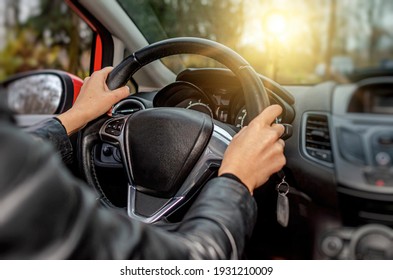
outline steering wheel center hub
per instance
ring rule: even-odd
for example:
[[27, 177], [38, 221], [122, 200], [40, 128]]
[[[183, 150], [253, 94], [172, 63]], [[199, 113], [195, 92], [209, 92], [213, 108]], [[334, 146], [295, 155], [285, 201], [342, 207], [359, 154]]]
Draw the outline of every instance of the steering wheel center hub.
[[201, 155], [208, 143], [213, 130], [213, 124], [211, 118], [198, 112], [192, 112], [177, 108], [156, 108], [138, 112], [130, 117], [125, 124], [125, 155], [128, 165], [132, 167], [131, 176], [137, 190], [157, 197], [166, 198], [172, 197], [180, 187]]

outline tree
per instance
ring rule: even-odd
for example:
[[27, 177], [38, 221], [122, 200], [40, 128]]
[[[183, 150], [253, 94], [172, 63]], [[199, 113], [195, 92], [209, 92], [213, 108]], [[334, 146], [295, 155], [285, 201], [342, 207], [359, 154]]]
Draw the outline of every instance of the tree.
[[363, 5], [365, 6], [366, 22], [370, 31], [369, 33], [368, 56], [368, 64], [371, 65], [379, 62], [377, 61], [372, 61], [376, 59], [375, 55], [378, 51], [378, 46], [382, 37], [386, 35], [393, 38], [392, 34], [381, 24], [381, 19], [388, 5], [392, 5], [391, 1], [383, 0], [375, 0], [371, 2], [369, 1], [364, 1]]
[[[20, 0], [7, 0], [5, 6], [4, 14], [5, 22], [5, 27], [9, 30], [13, 32], [11, 33], [18, 32], [20, 29], [20, 24], [21, 26], [20, 19]], [[16, 36], [18, 35], [17, 33]]]
[[[91, 37], [87, 37], [83, 38], [80, 36], [81, 32], [81, 22], [78, 16], [68, 7], [64, 1], [60, 0], [40, 0], [40, 13], [29, 18], [27, 22], [22, 26], [25, 28], [30, 28], [36, 32], [36, 42], [42, 41], [50, 48], [54, 48], [58, 47], [65, 50], [68, 55], [68, 62], [65, 70], [72, 73], [77, 73], [82, 71], [80, 58], [83, 51], [89, 47], [91, 42]], [[52, 24], [48, 24], [49, 21]]]
[[3, 50], [0, 50], [0, 63], [1, 67], [0, 78], [3, 79], [15, 73], [40, 68], [51, 68], [62, 69], [77, 75], [82, 76], [86, 75], [87, 69], [83, 69], [81, 62], [81, 58], [83, 53], [90, 50], [91, 42], [91, 32], [82, 32], [88, 29], [87, 25], [82, 25], [82, 21], [71, 10], [62, 0], [40, 0], [37, 11], [32, 11], [24, 22], [21, 22], [19, 17], [20, 7], [23, 3], [19, 0], [8, 0], [6, 4], [5, 14], [7, 19], [5, 23], [7, 30], [7, 42]]

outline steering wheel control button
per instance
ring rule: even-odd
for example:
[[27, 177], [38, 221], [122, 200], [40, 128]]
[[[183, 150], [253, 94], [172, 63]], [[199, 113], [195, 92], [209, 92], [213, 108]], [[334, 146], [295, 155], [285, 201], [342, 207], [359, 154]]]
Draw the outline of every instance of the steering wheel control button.
[[113, 148], [109, 146], [105, 146], [103, 149], [103, 155], [107, 157], [108, 157], [112, 156], [113, 152]]
[[124, 119], [119, 119], [121, 120], [114, 120], [108, 123], [105, 129], [105, 132], [112, 135], [117, 136], [119, 136], [124, 125]]
[[106, 128], [105, 132], [112, 135], [117, 136], [121, 135], [120, 134], [120, 131], [114, 130], [115, 129]]
[[375, 155], [375, 160], [377, 164], [377, 165], [382, 166], [386, 166], [390, 164], [391, 162], [391, 155], [386, 152], [380, 152]]

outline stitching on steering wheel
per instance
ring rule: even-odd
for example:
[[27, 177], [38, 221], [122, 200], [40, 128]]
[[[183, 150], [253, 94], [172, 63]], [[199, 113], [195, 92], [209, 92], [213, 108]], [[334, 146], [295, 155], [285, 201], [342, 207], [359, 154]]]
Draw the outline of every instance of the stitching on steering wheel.
[[115, 208], [116, 208], [107, 197], [104, 192], [99, 182], [96, 171], [94, 165], [95, 167], [94, 161], [94, 157], [93, 152], [90, 153], [91, 169], [91, 173], [95, 184], [94, 185], [95, 189], [97, 189], [101, 195], [101, 197], [99, 197], [100, 201], [103, 200], [106, 202], [101, 204], [108, 206]]

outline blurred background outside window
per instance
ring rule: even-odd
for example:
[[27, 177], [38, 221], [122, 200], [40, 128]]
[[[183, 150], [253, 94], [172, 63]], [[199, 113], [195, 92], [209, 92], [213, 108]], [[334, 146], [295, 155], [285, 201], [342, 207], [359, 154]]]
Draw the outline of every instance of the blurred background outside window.
[[[227, 45], [242, 55], [258, 72], [284, 84], [313, 84], [330, 79], [340, 79], [353, 72], [362, 69], [393, 69], [393, 0], [387, 0], [188, 0], [117, 0], [141, 30], [150, 43], [167, 38], [181, 36], [193, 36], [211, 39]], [[165, 63], [176, 73], [184, 67], [202, 67], [215, 66], [214, 62], [192, 56], [182, 56], [182, 64], [173, 59], [165, 59]]]
[[52, 69], [63, 70], [76, 75], [82, 78], [89, 74], [92, 32], [88, 26], [75, 14], [71, 10], [63, 0], [0, 0], [0, 80], [3, 80], [13, 74], [25, 71], [39, 69]]

